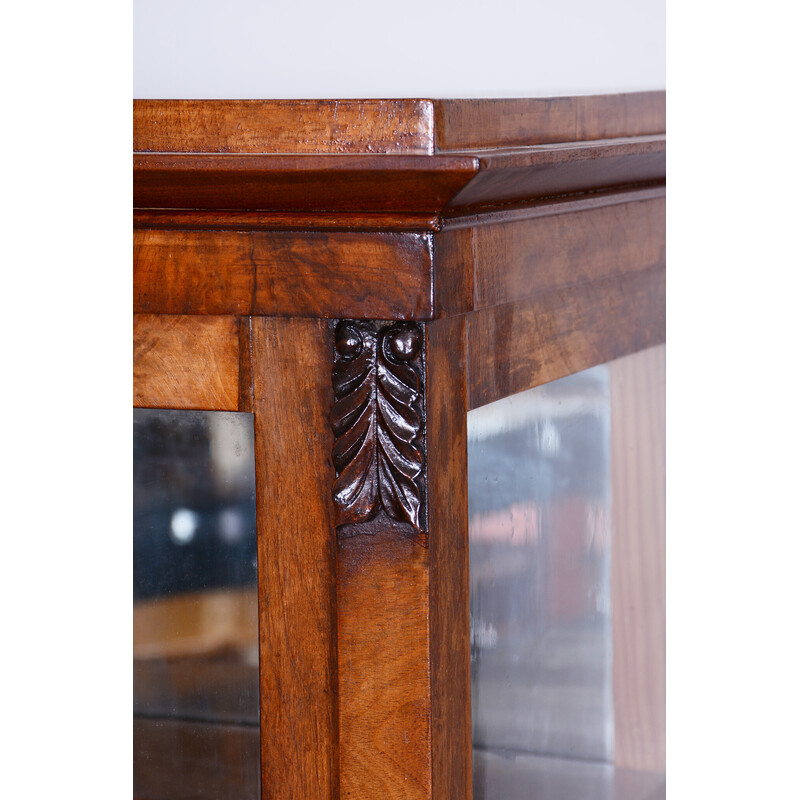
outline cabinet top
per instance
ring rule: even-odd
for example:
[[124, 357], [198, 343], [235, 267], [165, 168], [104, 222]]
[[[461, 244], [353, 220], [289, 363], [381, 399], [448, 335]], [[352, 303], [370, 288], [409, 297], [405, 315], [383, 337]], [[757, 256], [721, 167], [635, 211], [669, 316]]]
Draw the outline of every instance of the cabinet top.
[[[311, 214], [285, 222], [274, 216], [256, 221], [265, 225], [380, 227], [388, 229], [438, 229], [443, 218], [582, 193], [662, 182], [665, 174], [665, 92], [648, 92], [616, 95], [494, 100], [134, 100], [134, 206], [137, 225], [251, 226], [257, 222], [240, 214]], [[187, 212], [224, 212], [224, 217], [188, 219]]]
[[277, 154], [389, 154], [430, 155], [441, 152], [491, 148], [503, 148], [660, 134], [665, 132], [665, 91], [607, 95], [524, 99], [271, 100], [134, 100], [134, 152]]
[[133, 201], [136, 307], [137, 313], [277, 315], [381, 319], [428, 319], [497, 306], [587, 278], [643, 269], [657, 282], [663, 262], [663, 200], [665, 192], [665, 94], [657, 93], [523, 100], [253, 101], [135, 101], [134, 114]]

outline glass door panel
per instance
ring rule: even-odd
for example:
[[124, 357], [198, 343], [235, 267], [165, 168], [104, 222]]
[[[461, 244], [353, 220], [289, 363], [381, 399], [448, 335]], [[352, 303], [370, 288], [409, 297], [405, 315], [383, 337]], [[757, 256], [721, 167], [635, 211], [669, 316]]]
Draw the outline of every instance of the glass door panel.
[[[659, 347], [578, 373], [468, 412], [470, 539], [470, 592], [474, 783], [475, 800], [499, 797], [575, 798], [658, 797], [664, 786], [663, 689], [664, 347]], [[645, 730], [634, 721], [643, 717], [649, 721]]]
[[259, 748], [258, 632], [255, 504], [252, 415], [234, 413], [150, 410], [134, 410], [134, 596], [133, 601], [134, 697], [134, 795], [141, 800], [171, 800], [175, 798], [258, 798], [260, 757]]

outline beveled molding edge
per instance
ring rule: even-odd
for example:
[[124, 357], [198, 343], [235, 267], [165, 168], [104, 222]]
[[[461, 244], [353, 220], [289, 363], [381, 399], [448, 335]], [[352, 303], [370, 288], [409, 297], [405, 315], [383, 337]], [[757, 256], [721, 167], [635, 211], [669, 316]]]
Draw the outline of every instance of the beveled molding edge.
[[334, 437], [332, 459], [336, 477], [332, 492], [335, 509], [335, 524], [339, 536], [373, 534], [388, 527], [414, 536], [427, 533], [425, 474], [424, 331], [420, 323], [343, 319], [335, 323], [332, 379], [335, 401], [329, 418]]

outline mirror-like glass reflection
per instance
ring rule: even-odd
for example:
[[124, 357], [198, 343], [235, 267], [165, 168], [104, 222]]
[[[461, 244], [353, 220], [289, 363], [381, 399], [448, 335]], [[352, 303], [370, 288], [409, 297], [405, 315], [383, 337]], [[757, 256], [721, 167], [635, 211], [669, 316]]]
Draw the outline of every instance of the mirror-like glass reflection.
[[512, 396], [468, 413], [471, 656], [473, 733], [473, 787], [475, 800], [536, 797], [540, 800], [657, 800], [665, 796], [664, 698], [664, 349], [662, 345]]
[[609, 394], [608, 367], [601, 366], [472, 411], [469, 415], [470, 595], [471, 600], [473, 744], [477, 747], [515, 750], [580, 759], [609, 760], [613, 751], [613, 723], [611, 695], [609, 484]]
[[255, 503], [252, 416], [233, 413], [148, 410], [134, 410], [134, 794], [140, 799], [259, 797], [258, 638]]

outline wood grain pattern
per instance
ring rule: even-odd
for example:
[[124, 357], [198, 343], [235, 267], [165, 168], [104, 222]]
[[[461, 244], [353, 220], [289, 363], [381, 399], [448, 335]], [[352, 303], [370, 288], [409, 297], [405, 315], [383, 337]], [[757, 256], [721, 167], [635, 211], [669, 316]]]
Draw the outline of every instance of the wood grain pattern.
[[469, 615], [469, 567], [467, 471], [466, 333], [464, 316], [429, 323], [426, 327], [427, 336], [428, 476], [429, 506], [431, 717], [432, 754], [432, 800], [472, 800], [472, 750]]
[[208, 317], [141, 315], [136, 314], [133, 327], [134, 407], [234, 411], [239, 409], [238, 387], [239, 375], [239, 343], [238, 320], [233, 317]]
[[433, 153], [433, 112], [430, 100], [133, 100], [133, 142], [135, 151], [190, 152], [310, 153]]
[[666, 129], [666, 97], [663, 91], [611, 95], [522, 99], [487, 99], [481, 100], [451, 99], [434, 101], [436, 151], [496, 147], [511, 147], [560, 142], [603, 139], [664, 133]]
[[526, 99], [466, 100], [134, 100], [134, 151], [147, 152], [332, 153], [430, 153], [455, 149], [505, 147], [645, 135], [665, 132], [665, 92], [659, 91], [612, 95]]
[[311, 800], [329, 800], [338, 796], [335, 540], [329, 491], [334, 477], [329, 459], [332, 440], [327, 417], [333, 399], [330, 383], [331, 346], [326, 324], [320, 320], [257, 318], [251, 319], [258, 541], [262, 798], [302, 797]]
[[615, 763], [625, 768], [664, 772], [666, 767], [665, 580], [665, 346], [659, 346], [610, 363], [611, 412], [612, 508], [614, 527], [612, 549], [613, 685], [614, 689]]
[[340, 537], [338, 547], [338, 631], [341, 798], [385, 798], [389, 800], [429, 800], [431, 791], [430, 687], [428, 609], [428, 551], [414, 537], [404, 536], [389, 526], [369, 536]]
[[600, 206], [577, 212], [553, 216], [533, 218], [503, 224], [445, 231], [437, 235], [435, 267], [436, 273], [436, 316], [454, 314], [533, 297], [541, 293], [591, 280], [664, 266], [665, 260], [665, 199], [651, 198], [637, 202]]
[[481, 310], [467, 315], [467, 348], [469, 408], [473, 409], [515, 393], [661, 343], [665, 341], [665, 273], [663, 268], [655, 267], [638, 272], [619, 275], [550, 291], [535, 298]]
[[432, 252], [430, 234], [311, 232], [136, 230], [134, 234], [134, 311], [167, 314], [222, 314], [400, 319], [429, 318], [432, 308]]

